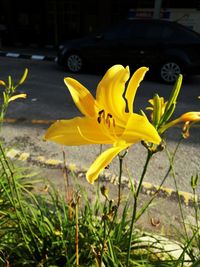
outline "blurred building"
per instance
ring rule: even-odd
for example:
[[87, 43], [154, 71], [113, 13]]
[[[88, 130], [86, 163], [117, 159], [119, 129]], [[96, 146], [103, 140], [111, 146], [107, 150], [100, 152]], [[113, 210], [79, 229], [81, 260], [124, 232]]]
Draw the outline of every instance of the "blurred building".
[[[146, 17], [153, 17], [156, 0], [81, 0], [17, 0], [0, 0], [0, 35], [3, 45], [11, 44], [18, 45], [35, 45], [39, 46], [50, 45], [54, 46], [58, 44], [63, 40], [81, 36], [95, 31], [127, 17], [131, 19], [135, 17], [145, 18]], [[160, 17], [164, 19], [176, 20], [200, 32], [200, 0], [160, 0], [162, 3], [160, 13]]]

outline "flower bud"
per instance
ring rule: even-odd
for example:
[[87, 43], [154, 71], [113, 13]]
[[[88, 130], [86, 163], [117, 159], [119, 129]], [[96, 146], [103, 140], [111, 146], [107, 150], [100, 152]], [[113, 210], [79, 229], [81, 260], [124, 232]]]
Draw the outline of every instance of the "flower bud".
[[100, 189], [103, 196], [107, 199], [109, 199], [109, 195], [108, 197], [109, 194], [109, 190], [104, 184]]
[[188, 121], [193, 122], [200, 121], [200, 112], [188, 112], [184, 114], [180, 117], [183, 122], [187, 122]]

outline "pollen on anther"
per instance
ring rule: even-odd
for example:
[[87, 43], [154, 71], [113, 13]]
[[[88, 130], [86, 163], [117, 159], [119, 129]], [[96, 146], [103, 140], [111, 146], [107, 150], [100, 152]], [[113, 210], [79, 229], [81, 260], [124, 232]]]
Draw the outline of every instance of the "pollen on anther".
[[97, 119], [97, 120], [100, 125], [101, 121], [101, 119], [100, 115]]
[[104, 113], [104, 110], [101, 110], [97, 113], [100, 115]]

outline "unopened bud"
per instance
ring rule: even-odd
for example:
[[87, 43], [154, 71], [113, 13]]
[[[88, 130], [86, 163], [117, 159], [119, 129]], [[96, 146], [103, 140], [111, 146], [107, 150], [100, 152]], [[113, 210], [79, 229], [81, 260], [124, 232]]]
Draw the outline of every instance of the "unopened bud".
[[104, 184], [100, 189], [103, 196], [107, 199], [109, 199], [109, 190]]
[[199, 177], [197, 174], [196, 176], [192, 176], [191, 179], [191, 186], [193, 190], [195, 190], [197, 186]]

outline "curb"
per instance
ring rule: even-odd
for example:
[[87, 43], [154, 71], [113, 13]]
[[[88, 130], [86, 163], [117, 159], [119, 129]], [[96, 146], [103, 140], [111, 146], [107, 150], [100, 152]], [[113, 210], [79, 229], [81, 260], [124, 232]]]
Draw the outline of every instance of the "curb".
[[[151, 196], [157, 195], [155, 197], [166, 198], [170, 200], [176, 201], [180, 200], [184, 205], [192, 207], [195, 203], [199, 203], [200, 199], [196, 196], [194, 200], [194, 195], [191, 193], [183, 191], [177, 191], [173, 189], [162, 186], [154, 185], [148, 182], [142, 182], [141, 192], [146, 195]], [[33, 157], [30, 153], [21, 151], [16, 149], [11, 149], [6, 152], [6, 156], [11, 160], [15, 159], [24, 162], [29, 162], [36, 165], [48, 168], [57, 169], [63, 169], [63, 161], [52, 158], [47, 158], [41, 155], [39, 156]], [[75, 173], [80, 178], [85, 178], [86, 168], [81, 168], [75, 164], [69, 164], [65, 166], [67, 170]], [[103, 172], [105, 173], [99, 177], [100, 181], [105, 182], [109, 182], [115, 185], [119, 184], [118, 183], [118, 178], [117, 176], [107, 172]], [[132, 186], [128, 178], [123, 176], [122, 179], [122, 186], [130, 188], [134, 185], [135, 189], [139, 182], [134, 181]]]
[[34, 124], [51, 124], [55, 122], [57, 120], [52, 120], [38, 119], [34, 119], [30, 120], [22, 117], [20, 118], [7, 118], [2, 121], [5, 123], [19, 123]]
[[40, 61], [55, 61], [56, 59], [56, 57], [54, 56], [50, 56], [34, 54], [29, 54], [19, 53], [4, 51], [0, 51], [0, 56], [4, 57], [19, 58], [24, 59], [28, 59]]

